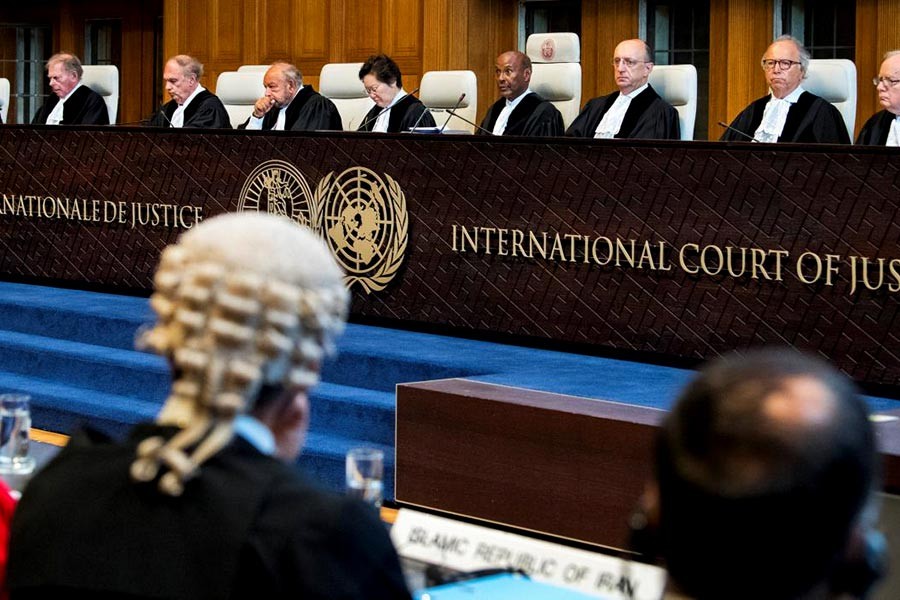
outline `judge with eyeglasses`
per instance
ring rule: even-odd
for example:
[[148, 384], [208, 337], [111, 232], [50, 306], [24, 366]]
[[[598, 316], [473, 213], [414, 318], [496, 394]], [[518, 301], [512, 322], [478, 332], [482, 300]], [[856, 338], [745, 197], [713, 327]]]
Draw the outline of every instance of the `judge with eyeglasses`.
[[884, 109], [872, 116], [864, 125], [856, 141], [856, 144], [900, 147], [900, 50], [893, 50], [886, 54], [880, 68], [879, 75], [872, 80], [877, 90], [879, 100]]
[[840, 112], [826, 100], [803, 89], [802, 82], [806, 76], [810, 58], [810, 54], [797, 39], [790, 36], [780, 36], [769, 46], [762, 58], [761, 64], [771, 93], [754, 101], [735, 118], [720, 139], [724, 141], [790, 142], [805, 143], [849, 144], [851, 140]]
[[662, 99], [647, 81], [653, 68], [652, 53], [649, 46], [641, 39], [631, 39], [619, 43], [615, 49], [612, 64], [618, 90], [609, 95], [592, 99], [586, 103], [581, 112], [566, 131], [566, 135], [585, 138], [680, 139], [680, 129], [677, 111], [669, 103]]

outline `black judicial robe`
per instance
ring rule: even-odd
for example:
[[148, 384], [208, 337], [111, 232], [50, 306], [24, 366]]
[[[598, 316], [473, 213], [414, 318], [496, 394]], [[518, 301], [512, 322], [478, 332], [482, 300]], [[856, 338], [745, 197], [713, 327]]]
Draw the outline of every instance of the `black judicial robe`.
[[[822, 98], [808, 92], [803, 92], [797, 102], [790, 107], [785, 124], [778, 142], [844, 144], [851, 143], [844, 121], [839, 111], [831, 104]], [[761, 123], [765, 107], [771, 97], [767, 95], [754, 101], [731, 122], [731, 127], [744, 133], [751, 138]], [[731, 130], [725, 130], [719, 141], [750, 141], [749, 139]]]
[[7, 579], [13, 598], [171, 599], [336, 598], [347, 600], [410, 600], [395, 550], [376, 510], [348, 497], [321, 491], [306, 481], [292, 466], [264, 454], [240, 437], [201, 466], [199, 476], [187, 482], [181, 497], [165, 497], [156, 490], [156, 483], [134, 484], [128, 475], [139, 442], [151, 435], [171, 436], [176, 430], [140, 424], [124, 443], [115, 443], [96, 433], [75, 432], [67, 446], [31, 480], [13, 516]]
[[[224, 106], [217, 96], [204, 89], [187, 106], [184, 113], [183, 128], [215, 128], [232, 129], [230, 119]], [[170, 100], [150, 120], [150, 126], [159, 127], [171, 127], [171, 119], [178, 105], [174, 100]]]
[[[675, 108], [660, 97], [650, 85], [631, 100], [619, 131], [614, 137], [618, 139], [680, 139], [680, 128], [678, 114]], [[598, 125], [621, 93], [617, 91], [609, 95], [590, 100], [572, 123], [566, 132], [567, 136], [593, 138]]]
[[862, 128], [858, 137], [855, 143], [859, 145], [868, 145], [883, 146], [886, 144], [891, 125], [897, 115], [893, 114], [886, 110], [882, 110], [870, 117]]
[[[388, 125], [388, 133], [395, 133], [408, 131], [412, 127], [435, 127], [436, 123], [431, 113], [420, 100], [408, 93], [390, 109]], [[366, 115], [357, 131], [372, 131], [379, 114], [385, 108], [375, 105]]]
[[[565, 127], [562, 116], [558, 109], [551, 103], [532, 91], [522, 99], [510, 115], [503, 136], [509, 135], [543, 137], [563, 136]], [[506, 104], [506, 98], [500, 98], [489, 110], [481, 124], [481, 128], [491, 132], [499, 116]], [[482, 134], [487, 134], [483, 131], [478, 132]]]
[[[343, 130], [343, 126], [340, 115], [334, 103], [317, 92], [310, 86], [305, 84], [288, 106], [285, 112], [285, 131]], [[262, 130], [271, 130], [276, 124], [280, 109], [272, 108], [263, 116]], [[244, 130], [249, 123], [249, 119], [238, 127]]]
[[[72, 93], [68, 100], [64, 104], [62, 125], [109, 125], [109, 112], [102, 97], [86, 85], [83, 85]], [[51, 95], [46, 102], [37, 112], [32, 120], [32, 124], [46, 124], [49, 115], [60, 100], [56, 95]]]

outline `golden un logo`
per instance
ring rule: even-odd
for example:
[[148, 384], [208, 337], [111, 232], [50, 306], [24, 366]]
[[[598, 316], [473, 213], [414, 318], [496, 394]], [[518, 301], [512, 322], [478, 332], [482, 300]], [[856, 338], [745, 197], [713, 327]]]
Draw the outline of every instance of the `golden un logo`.
[[356, 284], [368, 293], [383, 290], [398, 271], [406, 251], [408, 239], [408, 217], [405, 197], [398, 183], [389, 176], [382, 177], [365, 167], [353, 167], [337, 175], [330, 173], [318, 184], [314, 195], [301, 172], [287, 162], [272, 160], [262, 164], [253, 171], [244, 186], [239, 200], [238, 211], [250, 210], [284, 215], [310, 228], [325, 240], [335, 258], [345, 271], [345, 280], [349, 288]]

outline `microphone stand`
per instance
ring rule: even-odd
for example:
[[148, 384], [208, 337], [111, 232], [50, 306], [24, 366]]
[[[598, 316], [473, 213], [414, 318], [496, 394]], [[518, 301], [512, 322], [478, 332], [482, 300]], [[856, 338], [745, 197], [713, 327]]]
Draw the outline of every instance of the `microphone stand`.
[[440, 129], [437, 133], [441, 134], [447, 126], [454, 113], [459, 107], [462, 102], [466, 97], [466, 93], [464, 91], [460, 96], [456, 103], [454, 107], [448, 111], [449, 115]]
[[759, 140], [747, 134], [740, 130], [730, 126], [720, 120], [717, 124], [725, 129], [736, 133], [754, 143], [759, 143]]
[[453, 116], [455, 116], [461, 120], [473, 126], [481, 132], [491, 136], [495, 135], [493, 132], [484, 128], [470, 120], [455, 112], [455, 109], [447, 111]]

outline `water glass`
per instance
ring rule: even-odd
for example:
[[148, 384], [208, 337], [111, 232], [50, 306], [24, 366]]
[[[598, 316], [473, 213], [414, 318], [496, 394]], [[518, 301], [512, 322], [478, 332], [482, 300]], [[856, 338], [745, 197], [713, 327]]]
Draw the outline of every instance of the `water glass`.
[[0, 474], [29, 474], [34, 470], [35, 464], [34, 458], [29, 455], [29, 432], [31, 427], [30, 404], [29, 396], [21, 394], [0, 394]]
[[348, 495], [364, 501], [376, 508], [380, 508], [383, 497], [383, 485], [384, 455], [381, 450], [372, 448], [353, 448], [346, 454], [346, 486]]

